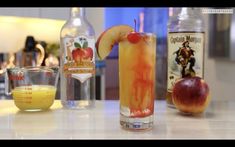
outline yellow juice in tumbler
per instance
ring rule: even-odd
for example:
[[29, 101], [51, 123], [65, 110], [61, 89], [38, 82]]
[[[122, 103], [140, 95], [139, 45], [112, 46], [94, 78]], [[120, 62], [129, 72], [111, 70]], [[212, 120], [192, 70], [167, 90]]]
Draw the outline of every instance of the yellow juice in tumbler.
[[136, 43], [130, 43], [127, 38], [119, 43], [119, 68], [120, 94], [121, 114], [127, 117], [145, 117], [153, 114], [154, 105], [155, 89], [155, 81], [156, 47], [156, 37], [153, 35], [143, 34], [142, 38]]
[[24, 110], [44, 110], [50, 108], [54, 101], [56, 92], [56, 88], [54, 86], [44, 85], [34, 85], [30, 86], [23, 86], [17, 87], [13, 90], [12, 91], [13, 97], [15, 104], [19, 109]]

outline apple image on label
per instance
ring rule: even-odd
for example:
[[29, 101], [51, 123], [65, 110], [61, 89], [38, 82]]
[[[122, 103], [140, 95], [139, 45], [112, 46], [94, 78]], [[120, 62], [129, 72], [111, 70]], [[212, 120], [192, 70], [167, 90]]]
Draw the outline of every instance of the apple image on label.
[[83, 50], [84, 54], [83, 57], [84, 59], [88, 59], [92, 60], [93, 56], [93, 52], [92, 48], [88, 47]]
[[74, 48], [76, 49], [73, 49], [72, 54], [72, 58], [73, 58], [75, 62], [77, 62], [81, 61], [81, 60], [84, 55], [84, 51], [83, 53], [82, 49], [78, 48]]
[[202, 78], [194, 76], [196, 77], [189, 77], [183, 78], [176, 82], [174, 86], [173, 85], [172, 100], [176, 108], [180, 111], [184, 113], [192, 114], [196, 114], [204, 112], [208, 105], [210, 101], [210, 93], [208, 84], [202, 79]]
[[93, 52], [92, 48], [88, 47], [88, 43], [86, 40], [83, 44], [83, 46], [82, 46], [77, 42], [74, 43], [74, 46], [77, 48], [73, 49], [72, 54], [73, 60], [76, 62], [80, 62], [84, 60], [82, 59], [88, 60], [86, 59], [92, 60], [93, 56]]

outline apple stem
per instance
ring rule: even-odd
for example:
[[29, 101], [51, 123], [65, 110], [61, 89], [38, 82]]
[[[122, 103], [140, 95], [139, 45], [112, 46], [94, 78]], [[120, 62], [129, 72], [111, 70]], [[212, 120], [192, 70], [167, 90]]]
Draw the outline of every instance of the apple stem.
[[136, 19], [134, 19], [135, 29], [135, 33], [136, 31]]

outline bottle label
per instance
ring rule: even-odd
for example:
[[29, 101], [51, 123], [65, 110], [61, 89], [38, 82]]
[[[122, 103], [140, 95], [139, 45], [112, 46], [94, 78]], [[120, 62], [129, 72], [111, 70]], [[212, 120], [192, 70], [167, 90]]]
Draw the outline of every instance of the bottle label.
[[64, 61], [63, 72], [65, 75], [66, 76], [71, 76], [81, 81], [82, 83], [91, 77], [95, 74], [95, 50], [94, 52], [95, 46], [95, 39], [93, 38], [89, 38], [85, 36], [77, 36], [79, 37], [71, 38], [70, 37], [64, 38], [64, 45], [65, 49], [64, 54]]
[[192, 76], [196, 76], [203, 77], [204, 54], [204, 32], [172, 32], [168, 33], [168, 65], [167, 84], [167, 88], [168, 92], [172, 92], [172, 88], [175, 82], [181, 78], [183, 77]]

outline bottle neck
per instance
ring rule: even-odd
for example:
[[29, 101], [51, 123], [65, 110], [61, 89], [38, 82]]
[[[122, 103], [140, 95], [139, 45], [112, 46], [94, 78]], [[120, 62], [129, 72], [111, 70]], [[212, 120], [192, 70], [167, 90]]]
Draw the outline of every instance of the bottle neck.
[[80, 8], [82, 7], [77, 8], [79, 7], [73, 7], [71, 10], [71, 14], [70, 14], [72, 18], [77, 18], [78, 17], [82, 18], [85, 17], [85, 8]]
[[188, 8], [185, 7], [181, 8], [181, 9], [178, 16], [180, 20], [183, 19], [187, 19], [193, 16], [193, 12], [192, 8]]
[[182, 31], [197, 31], [199, 32], [204, 31], [204, 20], [202, 15], [201, 10], [200, 8], [188, 8], [184, 7], [182, 8], [172, 8], [168, 10], [170, 10], [169, 13], [170, 18], [168, 24], [169, 31], [177, 31], [175, 32]]
[[202, 17], [200, 10], [201, 9], [195, 8], [189, 8], [183, 7], [180, 12], [179, 15], [179, 19], [196, 19]]

